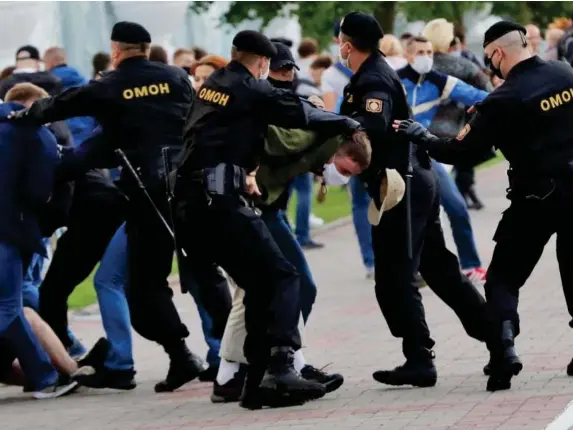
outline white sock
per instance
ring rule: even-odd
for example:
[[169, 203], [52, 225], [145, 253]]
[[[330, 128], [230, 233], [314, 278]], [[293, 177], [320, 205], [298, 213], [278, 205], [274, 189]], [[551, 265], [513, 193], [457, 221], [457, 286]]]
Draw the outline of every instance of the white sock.
[[231, 362], [224, 359], [221, 359], [220, 365], [216, 379], [216, 382], [220, 385], [224, 385], [234, 377], [235, 373], [239, 371], [240, 364], [235, 362]]
[[294, 367], [296, 371], [300, 373], [302, 369], [306, 364], [306, 362], [301, 348], [294, 353]]

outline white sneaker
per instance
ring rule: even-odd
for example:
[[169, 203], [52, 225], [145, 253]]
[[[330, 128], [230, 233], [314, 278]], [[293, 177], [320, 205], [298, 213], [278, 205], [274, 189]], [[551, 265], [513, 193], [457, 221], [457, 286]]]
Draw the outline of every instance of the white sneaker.
[[77, 388], [79, 384], [75, 381], [66, 376], [61, 376], [55, 385], [47, 387], [42, 390], [34, 392], [33, 397], [40, 400], [44, 399], [48, 399], [60, 397], [70, 393]]
[[323, 226], [325, 223], [326, 222], [322, 219], [318, 217], [317, 217], [313, 214], [311, 214], [309, 218], [309, 223], [311, 228], [317, 228]]

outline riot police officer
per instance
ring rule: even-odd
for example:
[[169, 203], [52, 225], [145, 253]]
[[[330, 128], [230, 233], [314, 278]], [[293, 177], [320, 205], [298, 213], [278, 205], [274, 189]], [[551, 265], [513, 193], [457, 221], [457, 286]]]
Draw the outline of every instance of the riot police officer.
[[[117, 148], [123, 149], [138, 172], [157, 208], [164, 216], [167, 211], [167, 199], [164, 188], [161, 153], [163, 147], [171, 148], [174, 154], [179, 152], [182, 145], [183, 127], [192, 103], [193, 93], [187, 74], [180, 69], [148, 61], [151, 38], [147, 30], [139, 24], [121, 21], [113, 26], [111, 37], [112, 62], [116, 70], [85, 86], [67, 90], [57, 96], [36, 102], [29, 110], [12, 115], [14, 120], [44, 123], [76, 116], [93, 116], [102, 127], [102, 133], [84, 142], [79, 148], [65, 154], [63, 167], [70, 171], [82, 171], [95, 167], [116, 167], [119, 163], [113, 151]], [[133, 327], [140, 335], [161, 345], [170, 357], [170, 367], [166, 380], [155, 385], [156, 391], [170, 391], [197, 377], [202, 370], [202, 361], [188, 350], [184, 340], [188, 335], [187, 328], [182, 322], [172, 301], [172, 292], [166, 281], [171, 269], [174, 248], [172, 238], [142, 193], [133, 177], [124, 169], [120, 183], [129, 200], [127, 224], [129, 263], [129, 285], [128, 296]]]
[[[437, 379], [432, 348], [434, 344], [427, 326], [421, 296], [416, 286], [415, 275], [418, 269], [430, 287], [459, 317], [467, 333], [475, 339], [483, 341], [486, 316], [484, 299], [469, 280], [461, 273], [458, 260], [446, 247], [439, 219], [439, 191], [435, 174], [432, 170], [429, 157], [424, 151], [415, 148], [409, 156], [409, 146], [405, 138], [394, 133], [391, 126], [394, 119], [406, 119], [410, 116], [405, 94], [399, 78], [386, 62], [378, 49], [378, 42], [384, 35], [375, 17], [353, 11], [342, 20], [340, 38], [340, 60], [355, 73], [345, 89], [341, 112], [358, 120], [366, 130], [372, 145], [372, 161], [368, 170], [361, 176], [376, 206], [380, 208], [381, 183], [386, 168], [395, 169], [403, 176], [411, 174], [410, 203], [407, 198], [380, 218], [373, 220], [373, 247], [375, 254], [375, 290], [379, 305], [393, 335], [402, 339], [402, 347], [407, 363], [389, 371], [376, 371], [372, 377], [379, 382], [391, 385], [433, 386]], [[411, 231], [409, 232], [408, 209], [411, 209]]]
[[301, 347], [297, 326], [300, 314], [298, 274], [280, 251], [264, 223], [252, 208], [245, 205], [244, 194], [260, 195], [256, 182], [256, 170], [269, 124], [290, 128], [310, 128], [329, 134], [351, 134], [360, 125], [353, 120], [323, 111], [302, 100], [291, 91], [276, 89], [266, 81], [269, 71], [270, 58], [276, 54], [276, 49], [266, 37], [256, 31], [241, 31], [233, 39], [232, 60], [228, 66], [213, 73], [199, 90], [186, 128], [184, 161], [179, 169], [175, 188], [178, 241], [187, 252], [189, 264], [198, 267], [219, 264], [245, 291], [247, 337], [244, 345], [245, 355], [250, 365], [241, 405], [248, 408], [258, 408], [264, 405], [279, 406], [302, 402], [323, 396], [326, 389], [318, 382], [305, 380], [293, 369], [293, 353]]
[[562, 281], [569, 311], [573, 316], [573, 276], [571, 243], [573, 239], [573, 133], [573, 74], [569, 66], [556, 62], [546, 62], [529, 52], [525, 28], [517, 24], [503, 21], [495, 24], [486, 31], [483, 44], [488, 64], [493, 73], [505, 82], [477, 106], [477, 113], [455, 139], [442, 139], [432, 135], [418, 123], [407, 121], [397, 122], [394, 126], [397, 131], [428, 150], [433, 158], [449, 164], [459, 161], [478, 160], [494, 146], [502, 152], [510, 164], [508, 197], [511, 203], [503, 215], [494, 236], [496, 244], [485, 284], [486, 295], [494, 326], [489, 346], [492, 358], [487, 389], [492, 391], [510, 388], [511, 377], [520, 373], [522, 365], [515, 351], [514, 339], [519, 333], [518, 299], [520, 287], [524, 285], [539, 259], [548, 240], [553, 234], [557, 233], [557, 254]]

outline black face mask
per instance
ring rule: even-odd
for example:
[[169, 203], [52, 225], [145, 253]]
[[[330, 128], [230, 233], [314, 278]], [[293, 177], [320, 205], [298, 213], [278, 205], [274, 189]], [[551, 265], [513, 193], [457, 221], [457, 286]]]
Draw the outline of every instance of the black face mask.
[[[491, 70], [494, 75], [503, 80], [504, 78], [502, 74], [501, 70], [493, 65], [492, 59], [497, 51], [494, 51], [491, 57], [489, 57], [485, 56], [484, 61], [485, 65]], [[501, 65], [501, 60], [500, 63]]]
[[274, 79], [269, 77], [267, 79], [271, 85], [276, 88], [283, 89], [292, 90], [293, 88], [293, 81], [283, 81]]

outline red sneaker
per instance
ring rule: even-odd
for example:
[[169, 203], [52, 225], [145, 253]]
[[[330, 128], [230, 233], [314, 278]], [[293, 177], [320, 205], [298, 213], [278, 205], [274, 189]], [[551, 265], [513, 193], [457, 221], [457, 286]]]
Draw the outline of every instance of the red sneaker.
[[476, 285], [482, 285], [485, 283], [486, 279], [486, 270], [480, 267], [479, 267], [463, 271], [464, 275], [466, 275], [470, 280], [470, 281]]

